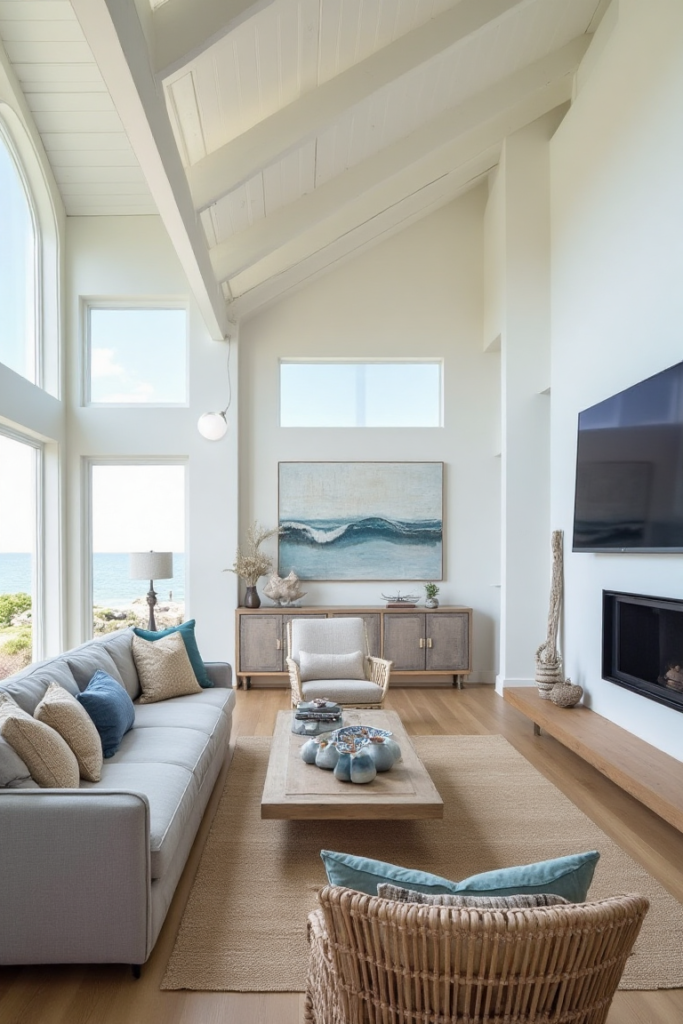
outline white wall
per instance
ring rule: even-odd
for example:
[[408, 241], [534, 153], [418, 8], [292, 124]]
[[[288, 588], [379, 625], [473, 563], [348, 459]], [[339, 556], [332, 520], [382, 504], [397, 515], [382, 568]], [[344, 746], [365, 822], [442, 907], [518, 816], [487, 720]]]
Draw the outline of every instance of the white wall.
[[[445, 569], [440, 596], [441, 604], [459, 604], [474, 607], [474, 678], [491, 683], [495, 676], [499, 569], [499, 461], [495, 457], [497, 443], [499, 358], [482, 352], [483, 310], [483, 216], [487, 190], [481, 187], [243, 323], [240, 332], [241, 465], [240, 476], [241, 535], [251, 520], [275, 527], [278, 515], [278, 461], [308, 461], [437, 460], [445, 462]], [[278, 426], [278, 361], [280, 357], [442, 357], [445, 362], [445, 426], [441, 429], [285, 429]], [[382, 605], [381, 591], [420, 590], [419, 583], [306, 582], [306, 604]]]
[[[200, 413], [223, 409], [227, 401], [226, 344], [212, 341], [191, 298], [184, 274], [159, 217], [91, 217], [67, 219], [67, 233], [68, 461], [68, 530], [69, 644], [79, 643], [87, 634], [89, 615], [83, 599], [88, 570], [86, 555], [86, 511], [84, 506], [83, 465], [84, 458], [141, 459], [159, 457], [187, 460], [187, 523], [186, 618], [196, 617], [198, 644], [205, 660], [234, 660], [233, 610], [237, 601], [235, 576], [222, 570], [231, 564], [236, 541], [237, 501], [237, 406], [236, 393], [229, 416], [233, 427], [220, 442], [205, 441], [196, 430]], [[188, 408], [126, 409], [82, 407], [80, 403], [80, 374], [82, 346], [81, 301], [83, 297], [134, 298], [164, 297], [186, 299], [190, 310], [189, 403]], [[234, 344], [231, 360], [233, 380], [237, 380], [237, 348]]]
[[[683, 358], [683, 191], [680, 180], [683, 163], [683, 4], [678, 0], [619, 0], [618, 10], [604, 21], [604, 35], [579, 79], [582, 88], [551, 144], [552, 224], [552, 519], [571, 539], [577, 412]], [[567, 674], [586, 688], [586, 700], [596, 711], [678, 758], [683, 759], [683, 715], [601, 680], [601, 592], [603, 588], [683, 599], [683, 555], [570, 554], [571, 541], [565, 545], [564, 657]]]

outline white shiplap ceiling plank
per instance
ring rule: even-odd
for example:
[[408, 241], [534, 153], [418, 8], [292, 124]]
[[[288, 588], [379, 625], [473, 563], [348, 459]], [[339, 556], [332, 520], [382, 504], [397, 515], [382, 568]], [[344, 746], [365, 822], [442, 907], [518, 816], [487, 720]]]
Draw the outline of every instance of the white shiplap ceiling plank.
[[18, 21], [22, 22], [34, 20], [39, 21], [49, 20], [54, 21], [59, 20], [74, 21], [74, 14], [69, 0], [0, 0], [0, 21], [5, 22]]
[[54, 133], [43, 133], [41, 137], [48, 154], [53, 150], [69, 150], [73, 151], [97, 149], [102, 150], [119, 150], [130, 151], [130, 142], [125, 132], [113, 132], [109, 133], [89, 132], [77, 133], [58, 132]]
[[35, 111], [34, 118], [37, 128], [41, 133], [52, 133], [61, 132], [70, 133], [107, 132], [123, 132], [123, 127], [116, 110], [101, 111], [79, 110]]
[[79, 183], [102, 184], [113, 183], [144, 184], [145, 180], [139, 165], [132, 167], [121, 166], [101, 167], [73, 167], [57, 166], [54, 170], [56, 180], [61, 184], [75, 184]]
[[172, 106], [175, 116], [175, 122], [180, 128], [182, 135], [183, 149], [181, 155], [184, 165], [194, 163], [206, 155], [207, 150], [203, 133], [202, 122], [199, 113], [193, 76], [190, 72], [174, 82], [172, 93], [173, 102]]
[[78, 23], [74, 20], [46, 20], [9, 21], [3, 24], [0, 34], [5, 43], [47, 43], [83, 42], [83, 36]]
[[467, 101], [454, 111], [450, 111], [403, 139], [281, 210], [277, 214], [224, 242], [211, 253], [214, 269], [219, 280], [230, 279], [267, 254], [336, 212], [356, 199], [358, 195], [376, 189], [388, 189], [397, 174], [425, 160], [425, 154], [442, 153], [441, 159], [450, 160], [449, 149], [456, 145], [468, 151], [476, 143], [482, 150], [493, 144], [493, 140], [473, 143], [467, 137], [478, 139], [477, 132], [482, 124], [486, 133], [504, 130], [511, 123], [534, 119], [569, 97], [571, 90], [571, 76], [587, 46], [587, 40], [579, 39], [557, 52], [499, 83], [484, 93]]
[[[353, 104], [360, 102], [401, 75], [429, 60], [457, 41], [466, 37], [525, 0], [461, 0], [457, 6], [346, 71], [313, 92], [305, 94], [292, 104], [269, 116], [189, 169], [188, 174], [195, 204], [199, 210], [210, 204], [250, 177], [261, 167], [266, 166], [331, 123]], [[338, 27], [340, 22], [338, 17], [332, 24]], [[331, 27], [326, 34], [331, 37], [333, 33]]]
[[132, 167], [139, 168], [139, 163], [130, 146], [124, 150], [112, 150], [90, 149], [74, 151], [70, 150], [51, 150], [49, 154], [49, 161], [56, 175], [59, 167], [103, 168], [120, 167]]
[[29, 93], [26, 97], [32, 112], [62, 111], [66, 112], [81, 111], [116, 111], [109, 95], [106, 91], [89, 92], [77, 91], [57, 92], [49, 91]]
[[13, 69], [24, 91], [28, 92], [32, 83], [43, 84], [63, 83], [85, 85], [91, 84], [101, 88], [105, 85], [97, 65], [93, 60], [76, 64], [23, 62], [12, 61]]
[[151, 199], [146, 183], [126, 182], [111, 182], [81, 181], [69, 182], [59, 181], [61, 196], [89, 196], [98, 197], [116, 195], [141, 196], [149, 200]]
[[12, 64], [43, 64], [48, 61], [58, 65], [66, 65], [89, 64], [92, 60], [92, 54], [87, 44], [82, 41], [53, 42], [49, 41], [38, 41], [34, 42], [20, 41], [8, 41], [3, 45]]

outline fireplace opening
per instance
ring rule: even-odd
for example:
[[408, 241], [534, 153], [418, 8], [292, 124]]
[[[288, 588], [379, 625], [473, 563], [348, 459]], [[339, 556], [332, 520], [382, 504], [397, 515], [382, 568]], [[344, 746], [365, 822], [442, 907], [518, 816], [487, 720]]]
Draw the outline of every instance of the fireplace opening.
[[683, 601], [622, 593], [603, 591], [603, 649], [602, 670], [603, 678], [683, 712]]

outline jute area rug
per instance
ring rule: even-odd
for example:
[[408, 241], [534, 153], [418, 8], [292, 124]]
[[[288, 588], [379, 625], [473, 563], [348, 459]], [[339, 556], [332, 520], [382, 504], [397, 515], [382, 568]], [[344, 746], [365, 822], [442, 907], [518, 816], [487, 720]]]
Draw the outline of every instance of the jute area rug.
[[446, 804], [443, 821], [405, 822], [308, 822], [260, 820], [260, 802], [270, 745], [268, 738], [247, 738], [239, 740], [162, 985], [166, 989], [266, 992], [303, 990], [307, 960], [306, 916], [317, 905], [316, 894], [326, 881], [319, 851], [323, 848], [363, 855], [459, 879], [477, 872], [594, 849], [601, 853], [590, 895], [596, 898], [623, 893], [642, 893], [652, 902], [635, 950], [622, 979], [622, 989], [683, 988], [683, 906], [500, 736], [416, 737], [414, 744]]

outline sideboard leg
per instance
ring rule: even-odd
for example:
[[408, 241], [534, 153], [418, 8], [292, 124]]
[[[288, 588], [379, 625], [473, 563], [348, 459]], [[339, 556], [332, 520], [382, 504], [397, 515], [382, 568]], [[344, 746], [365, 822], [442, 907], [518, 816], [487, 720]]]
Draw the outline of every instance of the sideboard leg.
[[244, 679], [244, 688], [248, 691], [251, 687], [251, 680], [249, 676], [245, 676]]
[[541, 730], [540, 726], [536, 723], [533, 723], [533, 727], [534, 735], [540, 736], [541, 734]]

